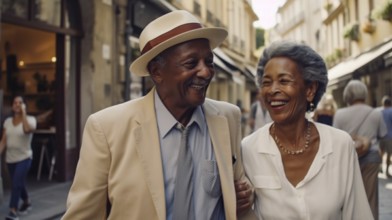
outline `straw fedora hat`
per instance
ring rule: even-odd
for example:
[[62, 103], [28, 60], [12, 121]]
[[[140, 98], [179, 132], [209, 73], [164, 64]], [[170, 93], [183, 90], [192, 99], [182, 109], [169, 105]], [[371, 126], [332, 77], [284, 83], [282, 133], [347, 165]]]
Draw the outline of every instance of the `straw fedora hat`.
[[148, 63], [156, 56], [165, 50], [177, 44], [194, 39], [208, 39], [210, 44], [211, 49], [213, 49], [223, 42], [227, 35], [227, 31], [222, 28], [204, 28], [197, 18], [190, 13], [184, 10], [177, 10], [166, 14], [154, 20], [145, 27], [139, 38], [139, 42], [141, 54], [130, 66], [130, 72], [139, 76], [148, 76], [149, 74], [147, 68]]

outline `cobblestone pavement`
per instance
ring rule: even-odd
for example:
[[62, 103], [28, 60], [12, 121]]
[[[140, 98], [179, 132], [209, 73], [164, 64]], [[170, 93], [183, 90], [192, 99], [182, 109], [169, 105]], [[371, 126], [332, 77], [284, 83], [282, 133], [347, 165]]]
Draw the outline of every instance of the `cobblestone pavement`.
[[[34, 180], [30, 180], [28, 185], [31, 199], [33, 204], [33, 210], [28, 215], [20, 217], [20, 220], [60, 220], [63, 213], [64, 213], [66, 204], [66, 198], [72, 182], [67, 182], [61, 183], [53, 181], [43, 180], [38, 181]], [[379, 220], [392, 220], [392, 178], [387, 178], [385, 174], [385, 165], [383, 165], [383, 173], [379, 172], [379, 202], [380, 216]], [[3, 202], [0, 206], [0, 220], [5, 218], [8, 211], [9, 191], [6, 190], [4, 194]], [[392, 175], [392, 167], [390, 167], [390, 172]]]
[[[379, 220], [392, 220], [392, 178], [388, 178], [386, 177], [385, 168], [385, 164], [386, 158], [384, 155], [382, 169], [383, 172], [378, 174], [379, 180]], [[390, 166], [389, 169], [389, 173], [392, 174], [392, 166]]]

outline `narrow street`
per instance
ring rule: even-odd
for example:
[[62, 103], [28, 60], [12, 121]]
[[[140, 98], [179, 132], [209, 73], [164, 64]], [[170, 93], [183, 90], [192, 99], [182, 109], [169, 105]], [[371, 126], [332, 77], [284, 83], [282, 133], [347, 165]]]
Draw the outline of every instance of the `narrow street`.
[[380, 173], [379, 178], [379, 210], [380, 220], [391, 220], [392, 218], [392, 179], [386, 179], [385, 175]]
[[[378, 176], [379, 178], [379, 214], [380, 220], [391, 220], [392, 218], [392, 178], [387, 179], [385, 172], [381, 173], [380, 172]], [[385, 171], [385, 164], [386, 158], [384, 155], [383, 162], [383, 171]], [[389, 168], [389, 173], [391, 173], [392, 175], [392, 167]]]
[[[48, 181], [45, 177], [38, 182], [34, 179], [29, 179], [30, 194], [33, 204], [33, 209], [28, 215], [19, 217], [22, 220], [59, 220], [64, 212], [65, 211], [66, 199], [71, 182], [59, 183], [52, 181]], [[385, 173], [379, 173], [379, 198], [380, 220], [392, 220], [392, 178], [387, 179]], [[0, 207], [0, 219], [4, 219], [8, 211], [9, 191], [6, 191], [3, 202]], [[392, 173], [392, 168], [390, 168], [390, 173]]]

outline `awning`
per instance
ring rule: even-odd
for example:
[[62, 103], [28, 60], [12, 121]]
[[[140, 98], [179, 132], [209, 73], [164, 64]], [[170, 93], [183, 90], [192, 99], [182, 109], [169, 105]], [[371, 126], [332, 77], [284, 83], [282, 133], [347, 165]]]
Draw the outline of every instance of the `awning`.
[[232, 75], [232, 70], [222, 61], [215, 55], [214, 56], [214, 63], [217, 67], [221, 69], [225, 72], [230, 75]]
[[329, 70], [328, 71], [328, 77], [331, 85], [337, 82], [340, 78], [352, 73], [360, 68], [364, 66], [368, 63], [383, 55], [388, 52], [392, 49], [392, 40], [389, 41], [379, 46], [375, 47], [368, 51], [354, 58], [340, 63]]
[[178, 9], [166, 1], [164, 0], [154, 0], [151, 2], [155, 2], [159, 4], [170, 11], [174, 11]]
[[245, 65], [245, 69], [250, 73], [254, 76], [252, 77], [256, 77], [257, 75], [257, 69], [254, 67], [249, 65]]
[[223, 51], [223, 50], [218, 47], [217, 49], [216, 47], [213, 51], [216, 56], [223, 61], [223, 63], [227, 65], [232, 71], [238, 71], [242, 73], [245, 77], [251, 81], [254, 81], [255, 79], [255, 69], [250, 66], [244, 67], [246, 68], [241, 68], [239, 64], [238, 64], [224, 52]]
[[257, 69], [254, 67], [249, 65], [245, 65], [245, 70], [249, 72], [251, 75], [252, 73], [253, 78], [256, 78], [257, 74]]
[[228, 64], [231, 69], [238, 69], [237, 64], [227, 55], [218, 47], [213, 50], [214, 54], [227, 64]]
[[251, 67], [246, 65], [244, 69], [245, 70], [241, 72], [246, 76], [246, 78], [250, 81], [255, 82], [255, 73], [256, 75], [255, 69]]

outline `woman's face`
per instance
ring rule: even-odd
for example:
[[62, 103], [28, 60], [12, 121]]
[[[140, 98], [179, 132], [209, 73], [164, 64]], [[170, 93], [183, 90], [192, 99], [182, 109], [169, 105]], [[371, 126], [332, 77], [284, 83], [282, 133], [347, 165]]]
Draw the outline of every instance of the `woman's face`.
[[284, 124], [296, 122], [298, 120], [303, 120], [305, 115], [308, 102], [312, 101], [313, 99], [316, 88], [315, 83], [310, 84], [313, 86], [306, 86], [299, 66], [291, 59], [284, 57], [275, 57], [268, 61], [265, 67], [264, 74], [261, 81], [261, 93], [263, 101], [269, 112], [273, 120], [277, 123], [282, 123]]
[[18, 113], [22, 112], [22, 106], [24, 103], [23, 99], [21, 98], [23, 97], [18, 96], [14, 98], [12, 106], [12, 110], [16, 113]]

